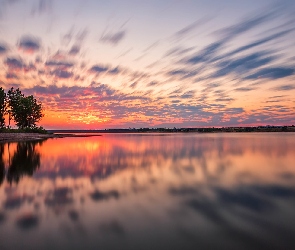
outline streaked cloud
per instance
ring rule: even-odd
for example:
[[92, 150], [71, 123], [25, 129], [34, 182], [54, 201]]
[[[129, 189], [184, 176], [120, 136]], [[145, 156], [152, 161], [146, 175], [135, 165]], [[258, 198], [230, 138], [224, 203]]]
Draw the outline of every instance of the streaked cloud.
[[20, 40], [18, 44], [19, 49], [23, 51], [24, 52], [29, 53], [33, 53], [39, 50], [40, 48], [40, 43], [39, 39], [29, 36], [23, 36]]
[[267, 78], [270, 79], [277, 79], [287, 77], [292, 75], [295, 73], [295, 69], [293, 66], [292, 68], [288, 67], [278, 67], [276, 68], [264, 68], [259, 70], [255, 73], [246, 77], [246, 79]]
[[77, 55], [80, 51], [80, 46], [78, 45], [73, 45], [70, 50], [69, 53], [71, 55]]
[[36, 4], [36, 5], [33, 6], [31, 12], [34, 15], [36, 13], [40, 14], [52, 11], [53, 4], [53, 0], [38, 0]]
[[52, 61], [50, 60], [46, 62], [45, 65], [46, 66], [59, 67], [66, 68], [70, 68], [74, 66], [74, 63], [69, 62], [65, 61]]
[[100, 73], [105, 72], [109, 69], [107, 67], [96, 65], [95, 65], [90, 68], [90, 72], [95, 73]]
[[[5, 1], [5, 11], [1, 21], [1, 33], [11, 25], [18, 24], [0, 43], [0, 82], [2, 87], [19, 86], [27, 92], [40, 97], [48, 113], [54, 112], [67, 119], [69, 123], [90, 127], [95, 125], [103, 127], [156, 126], [206, 126], [249, 125], [272, 121], [274, 125], [285, 120], [290, 125], [295, 119], [292, 109], [294, 103], [295, 45], [292, 39], [295, 34], [293, 12], [295, 5], [253, 3], [257, 7], [255, 12], [240, 10], [243, 15], [238, 14], [229, 6], [228, 11], [232, 18], [227, 19], [222, 9], [217, 13], [210, 9], [202, 13], [193, 1], [182, 3], [180, 7], [186, 9], [186, 16], [177, 19], [172, 13], [179, 11], [172, 6], [171, 12], [163, 12], [160, 17], [151, 12], [147, 14], [141, 9], [124, 9], [128, 4], [121, 5], [122, 9], [118, 13], [112, 0], [106, 6], [93, 1], [78, 4], [75, 0], [71, 1], [71, 8], [66, 8], [70, 2], [41, 0], [33, 4], [34, 14], [24, 12], [26, 22], [20, 17], [12, 18], [12, 14], [20, 8], [20, 3], [13, 5]], [[150, 1], [144, 11], [150, 11], [156, 6]], [[281, 91], [285, 96], [278, 98], [271, 98]]]
[[101, 35], [103, 36], [100, 37], [100, 41], [104, 43], [107, 43], [113, 45], [117, 45], [120, 41], [121, 43], [121, 41], [126, 35], [126, 31], [124, 30], [116, 32], [112, 33], [114, 32], [107, 32]]
[[288, 84], [290, 85], [285, 85], [279, 86], [274, 88], [273, 90], [278, 91], [287, 91], [294, 90], [295, 89], [295, 85], [293, 84]]
[[8, 50], [7, 46], [3, 44], [0, 43], [0, 56], [5, 54]]
[[194, 22], [179, 30], [173, 35], [173, 38], [178, 40], [186, 38], [189, 35], [196, 31], [197, 28], [203, 25], [209, 21], [210, 21], [210, 18], [201, 18], [200, 20], [194, 21]]
[[73, 75], [73, 73], [65, 70], [61, 70], [57, 69], [53, 71], [52, 74], [57, 77], [60, 78], [62, 78], [67, 79], [72, 77]]
[[5, 63], [11, 71], [12, 70], [19, 70], [23, 69], [24, 65], [24, 64], [21, 59], [13, 58], [7, 58], [5, 61]]

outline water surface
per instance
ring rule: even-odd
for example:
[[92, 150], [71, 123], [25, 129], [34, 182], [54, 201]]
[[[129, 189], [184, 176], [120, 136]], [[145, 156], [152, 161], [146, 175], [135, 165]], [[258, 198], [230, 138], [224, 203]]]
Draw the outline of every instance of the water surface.
[[0, 249], [188, 249], [295, 249], [295, 133], [255, 133], [235, 134], [105, 134], [99, 137], [53, 139], [36, 142], [4, 143], [0, 145]]

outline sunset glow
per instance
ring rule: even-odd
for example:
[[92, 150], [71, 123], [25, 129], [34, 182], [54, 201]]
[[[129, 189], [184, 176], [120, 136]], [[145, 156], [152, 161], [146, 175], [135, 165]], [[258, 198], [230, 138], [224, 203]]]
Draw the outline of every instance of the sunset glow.
[[149, 1], [117, 0], [101, 1], [67, 0], [63, 1], [51, 0], [0, 0], [0, 86], [7, 90], [12, 87], [19, 88], [26, 94], [32, 94], [43, 103], [45, 116], [39, 124], [47, 129], [88, 129], [158, 127], [186, 127], [276, 125], [295, 125], [295, 28], [295, 2], [290, 0], [276, 1], [219, 1], [215, 0], [205, 1]]

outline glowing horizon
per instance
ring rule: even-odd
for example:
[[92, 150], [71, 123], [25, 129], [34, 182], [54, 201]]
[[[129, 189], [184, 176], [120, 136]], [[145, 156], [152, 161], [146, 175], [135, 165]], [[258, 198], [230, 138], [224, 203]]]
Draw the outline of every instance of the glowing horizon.
[[113, 0], [109, 1], [0, 0], [0, 86], [7, 90], [12, 87], [19, 87], [24, 94], [32, 94], [43, 103], [45, 116], [39, 124], [47, 129], [93, 129], [141, 127], [208, 127], [266, 125], [295, 125], [295, 68], [294, 17], [295, 3], [289, 0], [279, 1], [216, 1], [153, 1], [143, 2], [130, 0], [124, 1]]

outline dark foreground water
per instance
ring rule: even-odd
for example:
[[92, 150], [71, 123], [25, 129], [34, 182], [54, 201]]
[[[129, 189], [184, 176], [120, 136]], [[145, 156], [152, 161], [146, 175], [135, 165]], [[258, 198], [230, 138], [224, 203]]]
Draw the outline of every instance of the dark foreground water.
[[247, 134], [178, 134], [104, 135], [100, 137], [52, 139], [36, 143], [29, 142], [0, 144], [0, 249], [156, 249], [295, 249], [295, 133], [249, 133]]

